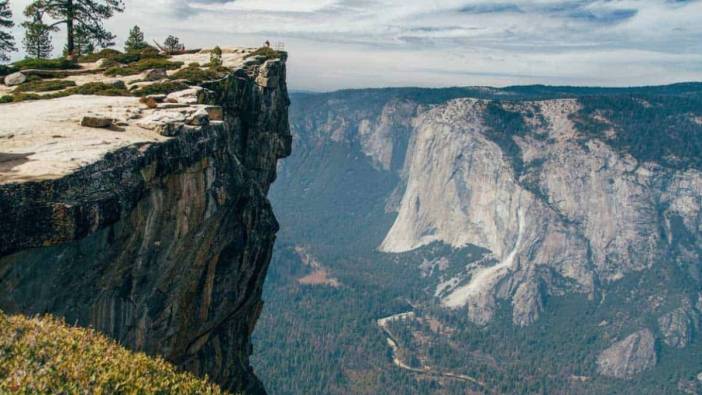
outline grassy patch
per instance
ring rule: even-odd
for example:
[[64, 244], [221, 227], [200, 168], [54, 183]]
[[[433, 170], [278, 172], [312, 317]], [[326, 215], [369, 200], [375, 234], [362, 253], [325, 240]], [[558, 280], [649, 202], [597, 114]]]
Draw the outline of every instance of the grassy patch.
[[284, 52], [278, 51], [273, 49], [269, 47], [262, 47], [245, 56], [245, 58], [256, 56], [263, 56], [266, 60], [280, 58], [284, 56]]
[[108, 59], [112, 59], [117, 56], [122, 55], [120, 51], [108, 48], [105, 48], [97, 52], [81, 56], [78, 60], [79, 63], [92, 63], [104, 58]]
[[89, 83], [70, 89], [66, 91], [66, 96], [79, 94], [80, 95], [89, 95], [112, 96], [129, 96], [129, 93], [123, 81], [117, 81], [116, 82], [109, 84], [98, 82]]
[[136, 89], [131, 92], [134, 96], [146, 96], [158, 94], [167, 94], [178, 91], [188, 89], [190, 86], [187, 84], [180, 82], [175, 82], [169, 81], [167, 82], [157, 83]]
[[112, 49], [104, 49], [95, 53], [83, 56], [79, 60], [80, 63], [90, 63], [95, 62], [101, 59], [108, 59], [123, 64], [129, 64], [137, 62], [144, 59], [160, 58], [165, 59], [165, 55], [160, 55], [157, 49], [150, 47], [148, 47], [138, 51], [130, 51], [125, 53]]
[[191, 66], [180, 70], [168, 78], [176, 80], [186, 80], [190, 84], [198, 84], [207, 81], [217, 80], [223, 78], [227, 73], [221, 69], [203, 69], [198, 66]]
[[11, 95], [0, 97], [0, 103], [7, 103], [51, 99], [59, 98], [74, 95], [118, 96], [131, 96], [123, 81], [119, 81], [109, 84], [99, 82], [95, 82], [69, 88], [58, 92], [41, 95], [33, 93], [16, 92]]
[[13, 63], [13, 67], [19, 70], [35, 69], [46, 70], [60, 70], [77, 69], [81, 67], [76, 63], [64, 58], [60, 58], [56, 59], [27, 59]]
[[66, 326], [64, 322], [48, 316], [31, 319], [20, 316], [6, 316], [0, 312], [0, 393], [171, 393], [196, 394], [223, 394], [220, 388], [191, 374], [178, 371], [174, 366], [159, 358], [153, 358], [141, 353], [133, 353], [93, 330]]
[[117, 67], [109, 68], [104, 74], [108, 76], [125, 76], [138, 74], [147, 70], [160, 68], [168, 70], [173, 70], [181, 68], [184, 63], [182, 62], [172, 62], [167, 59], [161, 58], [149, 58], [145, 59], [142, 59], [136, 62], [123, 67]]
[[65, 89], [71, 87], [75, 87], [76, 85], [75, 81], [61, 80], [35, 80], [26, 82], [16, 87], [14, 91], [15, 93], [26, 92], [41, 92], [56, 91]]

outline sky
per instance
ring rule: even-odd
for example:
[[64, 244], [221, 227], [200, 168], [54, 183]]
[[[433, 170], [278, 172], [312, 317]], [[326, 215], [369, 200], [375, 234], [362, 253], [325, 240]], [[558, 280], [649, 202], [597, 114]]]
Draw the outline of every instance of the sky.
[[[125, 0], [126, 10], [105, 23], [116, 36], [119, 49], [132, 25], [139, 25], [149, 39], [162, 40], [170, 34], [176, 35], [190, 48], [221, 46], [260, 46], [266, 40], [283, 44], [288, 53], [288, 85], [293, 90], [326, 91], [347, 88], [399, 86], [443, 87], [448, 86], [501, 86], [523, 84], [621, 86], [650, 85], [702, 80], [702, 0], [511, 0], [498, 1], [469, 0]], [[9, 0], [18, 23], [23, 18], [22, 11], [30, 0]], [[56, 35], [55, 48], [63, 48], [64, 36]], [[21, 42], [22, 28], [16, 28], [16, 35]], [[24, 56], [16, 52], [15, 59]]]

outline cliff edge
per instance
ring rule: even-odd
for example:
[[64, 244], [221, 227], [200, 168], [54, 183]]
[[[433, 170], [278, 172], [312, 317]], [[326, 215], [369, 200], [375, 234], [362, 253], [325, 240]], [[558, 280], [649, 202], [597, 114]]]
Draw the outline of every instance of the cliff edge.
[[[77, 325], [96, 328], [130, 349], [164, 357], [182, 368], [220, 384], [225, 390], [264, 393], [249, 364], [250, 336], [262, 307], [261, 292], [278, 226], [266, 195], [276, 176], [277, 160], [289, 155], [291, 147], [284, 52], [279, 58], [251, 56], [251, 50], [227, 50], [224, 57], [227, 73], [223, 78], [185, 86], [180, 90], [147, 98], [70, 95], [53, 99], [0, 104], [0, 290], [0, 309], [12, 314], [53, 314]], [[207, 60], [208, 54], [184, 54], [183, 64]], [[109, 119], [109, 128], [80, 126], [103, 120]]]

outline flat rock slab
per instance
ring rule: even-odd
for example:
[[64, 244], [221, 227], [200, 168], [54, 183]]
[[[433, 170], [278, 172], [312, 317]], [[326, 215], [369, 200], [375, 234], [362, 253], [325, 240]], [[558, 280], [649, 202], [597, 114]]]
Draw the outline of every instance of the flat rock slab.
[[[142, 112], [143, 108], [136, 97], [112, 97], [76, 95], [57, 99], [4, 104], [0, 104], [0, 184], [56, 179], [102, 159], [106, 153], [137, 143], [164, 141], [168, 138], [136, 126], [136, 121], [124, 121]], [[107, 114], [118, 123], [125, 125], [117, 130], [82, 127], [80, 123], [86, 114]]]

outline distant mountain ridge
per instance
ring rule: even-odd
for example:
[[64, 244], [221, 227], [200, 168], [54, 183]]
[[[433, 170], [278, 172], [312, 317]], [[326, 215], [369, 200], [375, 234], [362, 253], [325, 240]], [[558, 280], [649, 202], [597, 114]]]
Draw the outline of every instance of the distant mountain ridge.
[[[281, 167], [280, 177], [272, 191], [272, 202], [280, 218], [282, 244], [307, 246], [342, 284], [361, 289], [363, 282], [388, 289], [390, 306], [398, 299], [409, 299], [420, 321], [433, 317], [446, 324], [464, 318], [448, 347], [457, 352], [460, 337], [477, 337], [481, 327], [503, 332], [507, 321], [527, 334], [547, 324], [566, 327], [567, 314], [576, 314], [587, 342], [574, 339], [573, 350], [585, 355], [553, 366], [558, 387], [569, 393], [595, 393], [612, 390], [619, 379], [642, 380], [642, 388], [670, 389], [653, 378], [671, 368], [671, 360], [682, 359], [700, 349], [698, 337], [702, 307], [702, 161], [702, 83], [684, 83], [665, 86], [625, 88], [589, 88], [537, 86], [450, 88], [442, 89], [396, 88], [293, 95], [290, 118], [295, 141], [294, 156]], [[700, 363], [679, 361], [672, 388], [694, 388]], [[419, 362], [433, 366], [449, 363], [425, 345], [414, 345]], [[474, 350], [498, 357], [503, 351], [489, 343]], [[588, 377], [587, 383], [571, 384], [564, 369], [576, 377]], [[520, 344], [495, 334], [491, 341]], [[547, 360], [557, 355], [543, 350], [537, 353]], [[437, 343], [443, 340], [414, 328]], [[293, 291], [313, 298], [307, 288]], [[494, 378], [493, 385], [504, 385], [505, 379]], [[364, 273], [354, 273], [353, 266], [363, 267]], [[275, 280], [271, 287], [281, 286], [282, 279]], [[572, 300], [577, 306], [562, 310]]]

